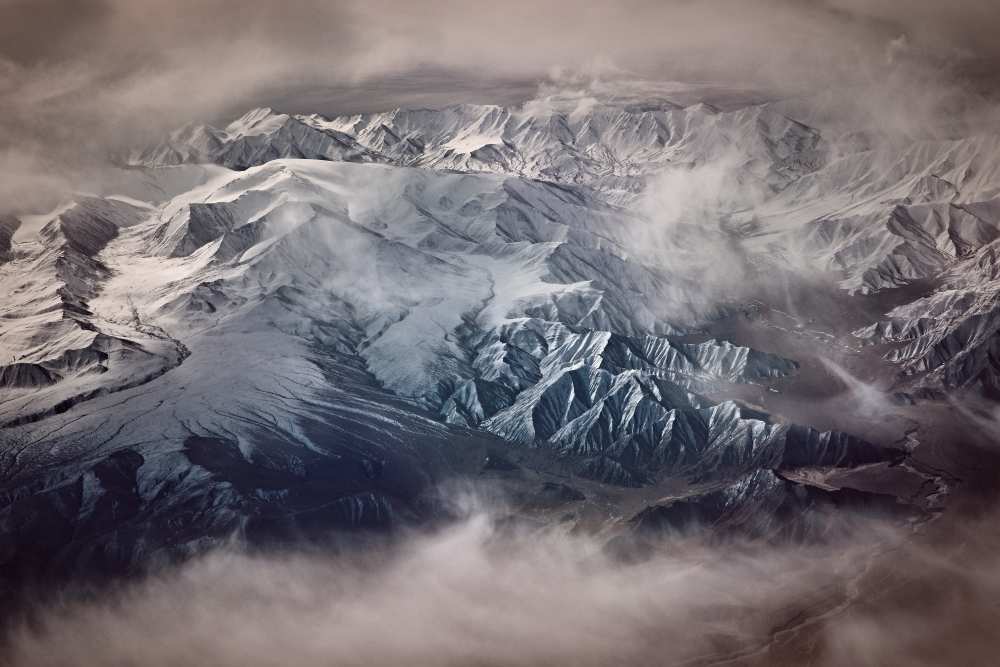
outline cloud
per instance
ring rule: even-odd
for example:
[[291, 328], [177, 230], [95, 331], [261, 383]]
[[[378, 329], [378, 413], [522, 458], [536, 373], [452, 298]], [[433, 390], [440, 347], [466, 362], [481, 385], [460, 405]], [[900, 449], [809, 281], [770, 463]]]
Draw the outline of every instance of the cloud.
[[904, 34], [908, 59], [939, 68], [952, 61], [993, 63], [1000, 53], [989, 35], [999, 23], [992, 2], [883, 2], [759, 0], [626, 0], [616, 3], [557, 0], [553, 2], [428, 0], [407, 3], [400, 0], [290, 0], [281, 3], [241, 0], [0, 0], [0, 159], [18, 173], [0, 186], [0, 208], [34, 207], [63, 186], [86, 188], [109, 151], [119, 150], [184, 122], [214, 118], [305, 92], [358, 87], [369, 81], [388, 81], [372, 104], [393, 106], [392, 85], [405, 89], [407, 78], [429, 70], [443, 71], [441, 102], [467, 100], [471, 81], [544, 79], [556, 67], [578, 68], [596, 64], [659, 79], [700, 79], [798, 92], [855, 82], [880, 82], [902, 67], [899, 56], [887, 63], [886, 48]]
[[610, 557], [598, 538], [570, 535], [557, 529], [522, 531], [503, 528], [488, 515], [478, 513], [436, 534], [416, 537], [391, 551], [366, 550], [363, 559], [306, 552], [262, 556], [223, 550], [95, 601], [65, 604], [36, 613], [34, 621], [13, 631], [7, 659], [11, 665], [146, 664], [277, 665], [281, 664], [418, 665], [667, 664], [765, 643], [773, 627], [793, 621], [802, 602], [826, 587], [840, 587], [872, 546], [861, 541], [832, 555], [810, 547], [762, 550], [749, 544], [716, 551], [678, 537], [649, 560], [629, 563]]
[[36, 609], [29, 622], [13, 626], [0, 661], [12, 667], [90, 664], [259, 666], [288, 664], [387, 665], [699, 664], [743, 657], [741, 664], [884, 665], [989, 664], [995, 652], [996, 597], [1000, 592], [1000, 564], [989, 516], [982, 526], [931, 528], [946, 545], [920, 546], [922, 538], [877, 525], [858, 531], [853, 542], [830, 547], [733, 543], [720, 550], [680, 536], [670, 539], [646, 560], [626, 561], [610, 556], [600, 538], [568, 533], [557, 528], [520, 530], [479, 511], [434, 534], [414, 536], [395, 547], [336, 555], [315, 551], [264, 555], [223, 549], [119, 590]]
[[959, 54], [995, 58], [1000, 52], [992, 37], [1000, 12], [990, 0], [960, 0], [946, 4], [924, 0], [732, 0], [627, 0], [613, 4], [572, 0], [537, 3], [520, 0], [504, 2], [437, 0], [406, 2], [399, 0], [290, 0], [279, 5], [261, 0], [4, 0], [0, 7], [8, 31], [0, 51], [17, 62], [99, 61], [127, 55], [141, 63], [226, 52], [248, 56], [241, 43], [253, 43], [266, 61], [278, 52], [301, 65], [337, 69], [344, 65], [361, 74], [425, 64], [538, 74], [553, 65], [574, 65], [603, 57], [626, 67], [674, 67], [670, 60], [680, 57], [684, 68], [702, 67], [753, 73], [769, 61], [785, 74], [799, 66], [811, 79], [880, 52], [885, 42], [904, 33], [926, 50], [940, 56]]

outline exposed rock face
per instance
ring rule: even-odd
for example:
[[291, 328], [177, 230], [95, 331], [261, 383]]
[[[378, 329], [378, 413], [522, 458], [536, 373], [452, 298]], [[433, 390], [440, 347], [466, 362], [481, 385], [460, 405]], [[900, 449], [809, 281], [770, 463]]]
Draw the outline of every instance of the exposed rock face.
[[279, 158], [301, 158], [346, 161], [372, 161], [376, 157], [348, 135], [332, 129], [322, 130], [298, 117], [275, 113], [270, 109], [262, 108], [251, 111], [222, 130], [206, 126], [187, 126], [173, 133], [167, 142], [134, 158], [138, 162], [162, 165], [189, 162], [214, 162], [233, 169], [242, 170]]
[[[731, 486], [654, 511], [639, 523], [721, 522], [750, 534], [771, 535], [817, 511], [854, 505], [854, 495], [803, 487], [770, 471], [799, 466], [856, 466], [904, 457], [896, 445], [792, 422], [730, 396], [734, 389], [776, 393], [800, 374], [800, 362], [767, 345], [739, 344], [705, 334], [707, 324], [732, 311], [724, 295], [746, 295], [742, 285], [706, 296], [708, 277], [678, 257], [655, 254], [663, 239], [728, 251], [704, 270], [739, 257], [734, 273], [806, 266], [835, 271], [844, 293], [871, 293], [926, 279], [948, 287], [869, 322], [862, 335], [899, 344], [888, 360], [924, 374], [928, 386], [997, 385], [994, 259], [999, 209], [989, 143], [929, 142], [905, 150], [891, 169], [872, 174], [872, 152], [832, 153], [822, 134], [763, 105], [723, 112], [710, 107], [609, 101], [584, 112], [530, 104], [514, 109], [468, 105], [327, 119], [255, 110], [223, 129], [187, 126], [162, 145], [132, 156], [148, 197], [85, 198], [43, 217], [31, 235], [15, 220], [0, 225], [0, 385], [0, 566], [22, 577], [41, 568], [127, 568], [196, 551], [232, 534], [263, 541], [430, 519], [439, 511], [427, 494], [442, 479], [482, 474], [484, 461], [522, 474], [540, 508], [588, 502], [594, 494], [627, 494], [670, 482]], [[744, 200], [697, 203], [711, 224], [685, 220], [663, 230], [643, 200], [663, 170], [683, 174], [720, 161], [736, 170]]]
[[19, 219], [13, 216], [0, 216], [0, 262], [8, 260], [11, 252], [13, 235], [21, 223]]
[[643, 537], [704, 530], [707, 525], [712, 527], [711, 536], [723, 539], [736, 537], [768, 540], [776, 542], [834, 542], [850, 535], [861, 522], [881, 519], [916, 520], [922, 517], [922, 511], [889, 495], [866, 492], [848, 488], [828, 489], [793, 482], [770, 470], [758, 470], [720, 489], [692, 496], [667, 504], [648, 507], [632, 519], [636, 532]]
[[182, 128], [163, 144], [132, 156], [132, 163], [143, 165], [175, 164], [181, 162], [212, 162], [241, 170], [283, 157], [382, 163], [468, 172], [498, 172], [563, 183], [583, 183], [625, 193], [639, 188], [643, 176], [665, 163], [692, 163], [714, 159], [731, 149], [730, 142], [738, 142], [748, 155], [746, 166], [766, 182], [778, 184], [820, 163], [825, 152], [818, 132], [766, 107], [750, 107], [725, 114], [704, 103], [684, 108], [665, 102], [646, 104], [599, 104], [587, 114], [539, 105], [513, 109], [494, 106], [459, 105], [441, 110], [400, 110], [327, 119], [316, 115], [285, 115], [265, 108], [255, 109], [223, 129], [202, 126]]
[[[873, 147], [867, 142], [840, 142], [833, 151], [821, 133], [784, 116], [777, 105], [766, 104], [723, 112], [704, 104], [681, 108], [667, 101], [599, 103], [586, 114], [577, 113], [575, 106], [550, 99], [513, 109], [465, 104], [441, 110], [401, 110], [328, 119], [317, 116], [288, 116], [265, 109], [254, 110], [225, 129], [186, 128], [161, 147], [132, 156], [136, 164], [154, 164], [182, 160], [202, 160], [244, 168], [278, 157], [353, 159], [466, 171], [502, 173], [590, 186], [605, 201], [621, 204], [633, 201], [651, 175], [668, 166], [711, 164], [730, 158], [743, 183], [761, 193], [752, 225], [757, 235], [790, 262], [842, 274], [843, 289], [869, 294], [950, 276], [954, 266], [973, 267], [980, 251], [986, 264], [1000, 227], [1000, 159], [1000, 139], [993, 135]], [[979, 384], [993, 391], [988, 367], [990, 329], [982, 304], [968, 309], [953, 295], [903, 308], [881, 327], [881, 340], [896, 343], [919, 339], [918, 345], [888, 355], [911, 373], [928, 374], [920, 388], [951, 387]], [[592, 247], [564, 243], [551, 255], [551, 269], [562, 281], [595, 280], [601, 291], [627, 287], [614, 303], [642, 313], [643, 299], [628, 303], [627, 294], [677, 295], [678, 275], [659, 282], [655, 277], [634, 275], [633, 268], [605, 256], [594, 258]], [[516, 223], [520, 239], [531, 228], [534, 241], [563, 239], [538, 237], [539, 226], [519, 213], [504, 215], [503, 228]], [[594, 328], [622, 330], [622, 314], [606, 310], [591, 316]], [[945, 287], [944, 292], [988, 288], [990, 277], [976, 274]], [[329, 142], [351, 147], [348, 157], [330, 158], [326, 146]], [[969, 354], [956, 361], [946, 349], [965, 350], [964, 338], [973, 330]], [[928, 322], [946, 310], [949, 323], [927, 333]], [[576, 274], [585, 266], [601, 266], [601, 276]], [[289, 139], [312, 133], [326, 138], [309, 142]], [[255, 150], [244, 148], [248, 138], [268, 148]], [[773, 244], [773, 231], [788, 235], [788, 241]], [[694, 306], [694, 319], [707, 314], [703, 304]], [[644, 317], [644, 327], [632, 335], [649, 329], [655, 318]], [[721, 209], [721, 219], [734, 212]]]
[[90, 302], [98, 293], [102, 283], [113, 275], [99, 255], [123, 230], [139, 223], [145, 212], [139, 207], [116, 200], [86, 198], [58, 212], [42, 225], [36, 238], [18, 244], [19, 254], [0, 270], [0, 284], [8, 296], [1, 305], [5, 325], [0, 331], [0, 387], [6, 389], [2, 424], [27, 423], [67, 409], [92, 396], [145, 382], [180, 362], [186, 352], [182, 344], [168, 339], [155, 327], [123, 327], [119, 322], [105, 322], [91, 310]]
[[906, 370], [916, 388], [932, 392], [963, 387], [980, 387], [995, 396], [1000, 388], [1000, 346], [1000, 314], [997, 303], [1000, 287], [996, 258], [998, 244], [991, 242], [955, 265], [944, 279], [938, 291], [888, 312], [884, 320], [858, 331], [856, 335], [874, 342], [896, 344], [887, 356]]

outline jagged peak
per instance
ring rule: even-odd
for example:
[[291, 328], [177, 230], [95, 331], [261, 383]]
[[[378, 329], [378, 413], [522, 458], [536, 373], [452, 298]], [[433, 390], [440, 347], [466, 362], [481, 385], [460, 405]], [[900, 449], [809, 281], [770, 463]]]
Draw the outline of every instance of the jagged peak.
[[225, 131], [232, 138], [265, 134], [276, 129], [289, 120], [289, 115], [277, 112], [269, 107], [259, 107], [249, 111], [226, 126]]

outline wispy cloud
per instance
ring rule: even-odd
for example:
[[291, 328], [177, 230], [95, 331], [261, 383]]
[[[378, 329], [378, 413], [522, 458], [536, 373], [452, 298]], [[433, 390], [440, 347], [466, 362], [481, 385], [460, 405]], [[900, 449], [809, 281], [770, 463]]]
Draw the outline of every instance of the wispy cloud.
[[[431, 67], [453, 72], [457, 98], [468, 88], [459, 81], [511, 77], [542, 80], [558, 67], [608, 66], [659, 79], [699, 79], [761, 86], [786, 93], [825, 89], [833, 85], [881, 83], [896, 75], [906, 81], [920, 71], [920, 86], [901, 84], [893, 89], [928, 91], [924, 97], [941, 99], [927, 72], [953, 72], [949, 64], [992, 63], [1000, 51], [988, 36], [999, 23], [995, 2], [972, 0], [943, 4], [926, 1], [890, 2], [751, 0], [584, 2], [486, 2], [373, 0], [295, 0], [278, 4], [256, 0], [1, 0], [0, 7], [0, 161], [8, 168], [0, 190], [0, 208], [36, 207], [62, 187], [85, 186], [108, 151], [131, 145], [171, 126], [268, 102], [276, 93], [351, 85]], [[907, 48], [886, 59], [886, 52], [903, 34]], [[893, 93], [878, 101], [885, 118], [894, 117], [886, 105], [899, 97]], [[392, 95], [381, 95], [382, 104], [392, 104]], [[900, 102], [893, 109], [921, 107]]]

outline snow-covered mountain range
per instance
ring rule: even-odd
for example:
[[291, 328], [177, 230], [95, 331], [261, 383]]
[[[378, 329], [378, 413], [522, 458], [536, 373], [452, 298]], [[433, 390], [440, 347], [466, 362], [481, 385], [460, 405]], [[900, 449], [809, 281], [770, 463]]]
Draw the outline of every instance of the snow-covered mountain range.
[[[432, 490], [454, 476], [500, 483], [522, 507], [548, 508], [580, 525], [683, 527], [692, 517], [765, 535], [787, 533], [789, 522], [810, 522], [816, 508], [891, 512], [915, 519], [938, 509], [949, 480], [913, 456], [939, 398], [961, 391], [987, 395], [1000, 385], [997, 246], [1000, 235], [1000, 137], [988, 136], [891, 144], [806, 126], [769, 103], [723, 109], [662, 99], [549, 97], [512, 108], [470, 105], [328, 118], [255, 109], [224, 127], [185, 126], [159, 145], [130, 153], [114, 183], [46, 214], [0, 218], [0, 562], [13, 577], [69, 568], [120, 569], [196, 551], [233, 535], [262, 540], [429, 519], [447, 511]], [[849, 407], [860, 391], [866, 407], [886, 405], [897, 421]], [[892, 485], [857, 481], [893, 465]], [[808, 407], [819, 401], [842, 401], [820, 419]]]

